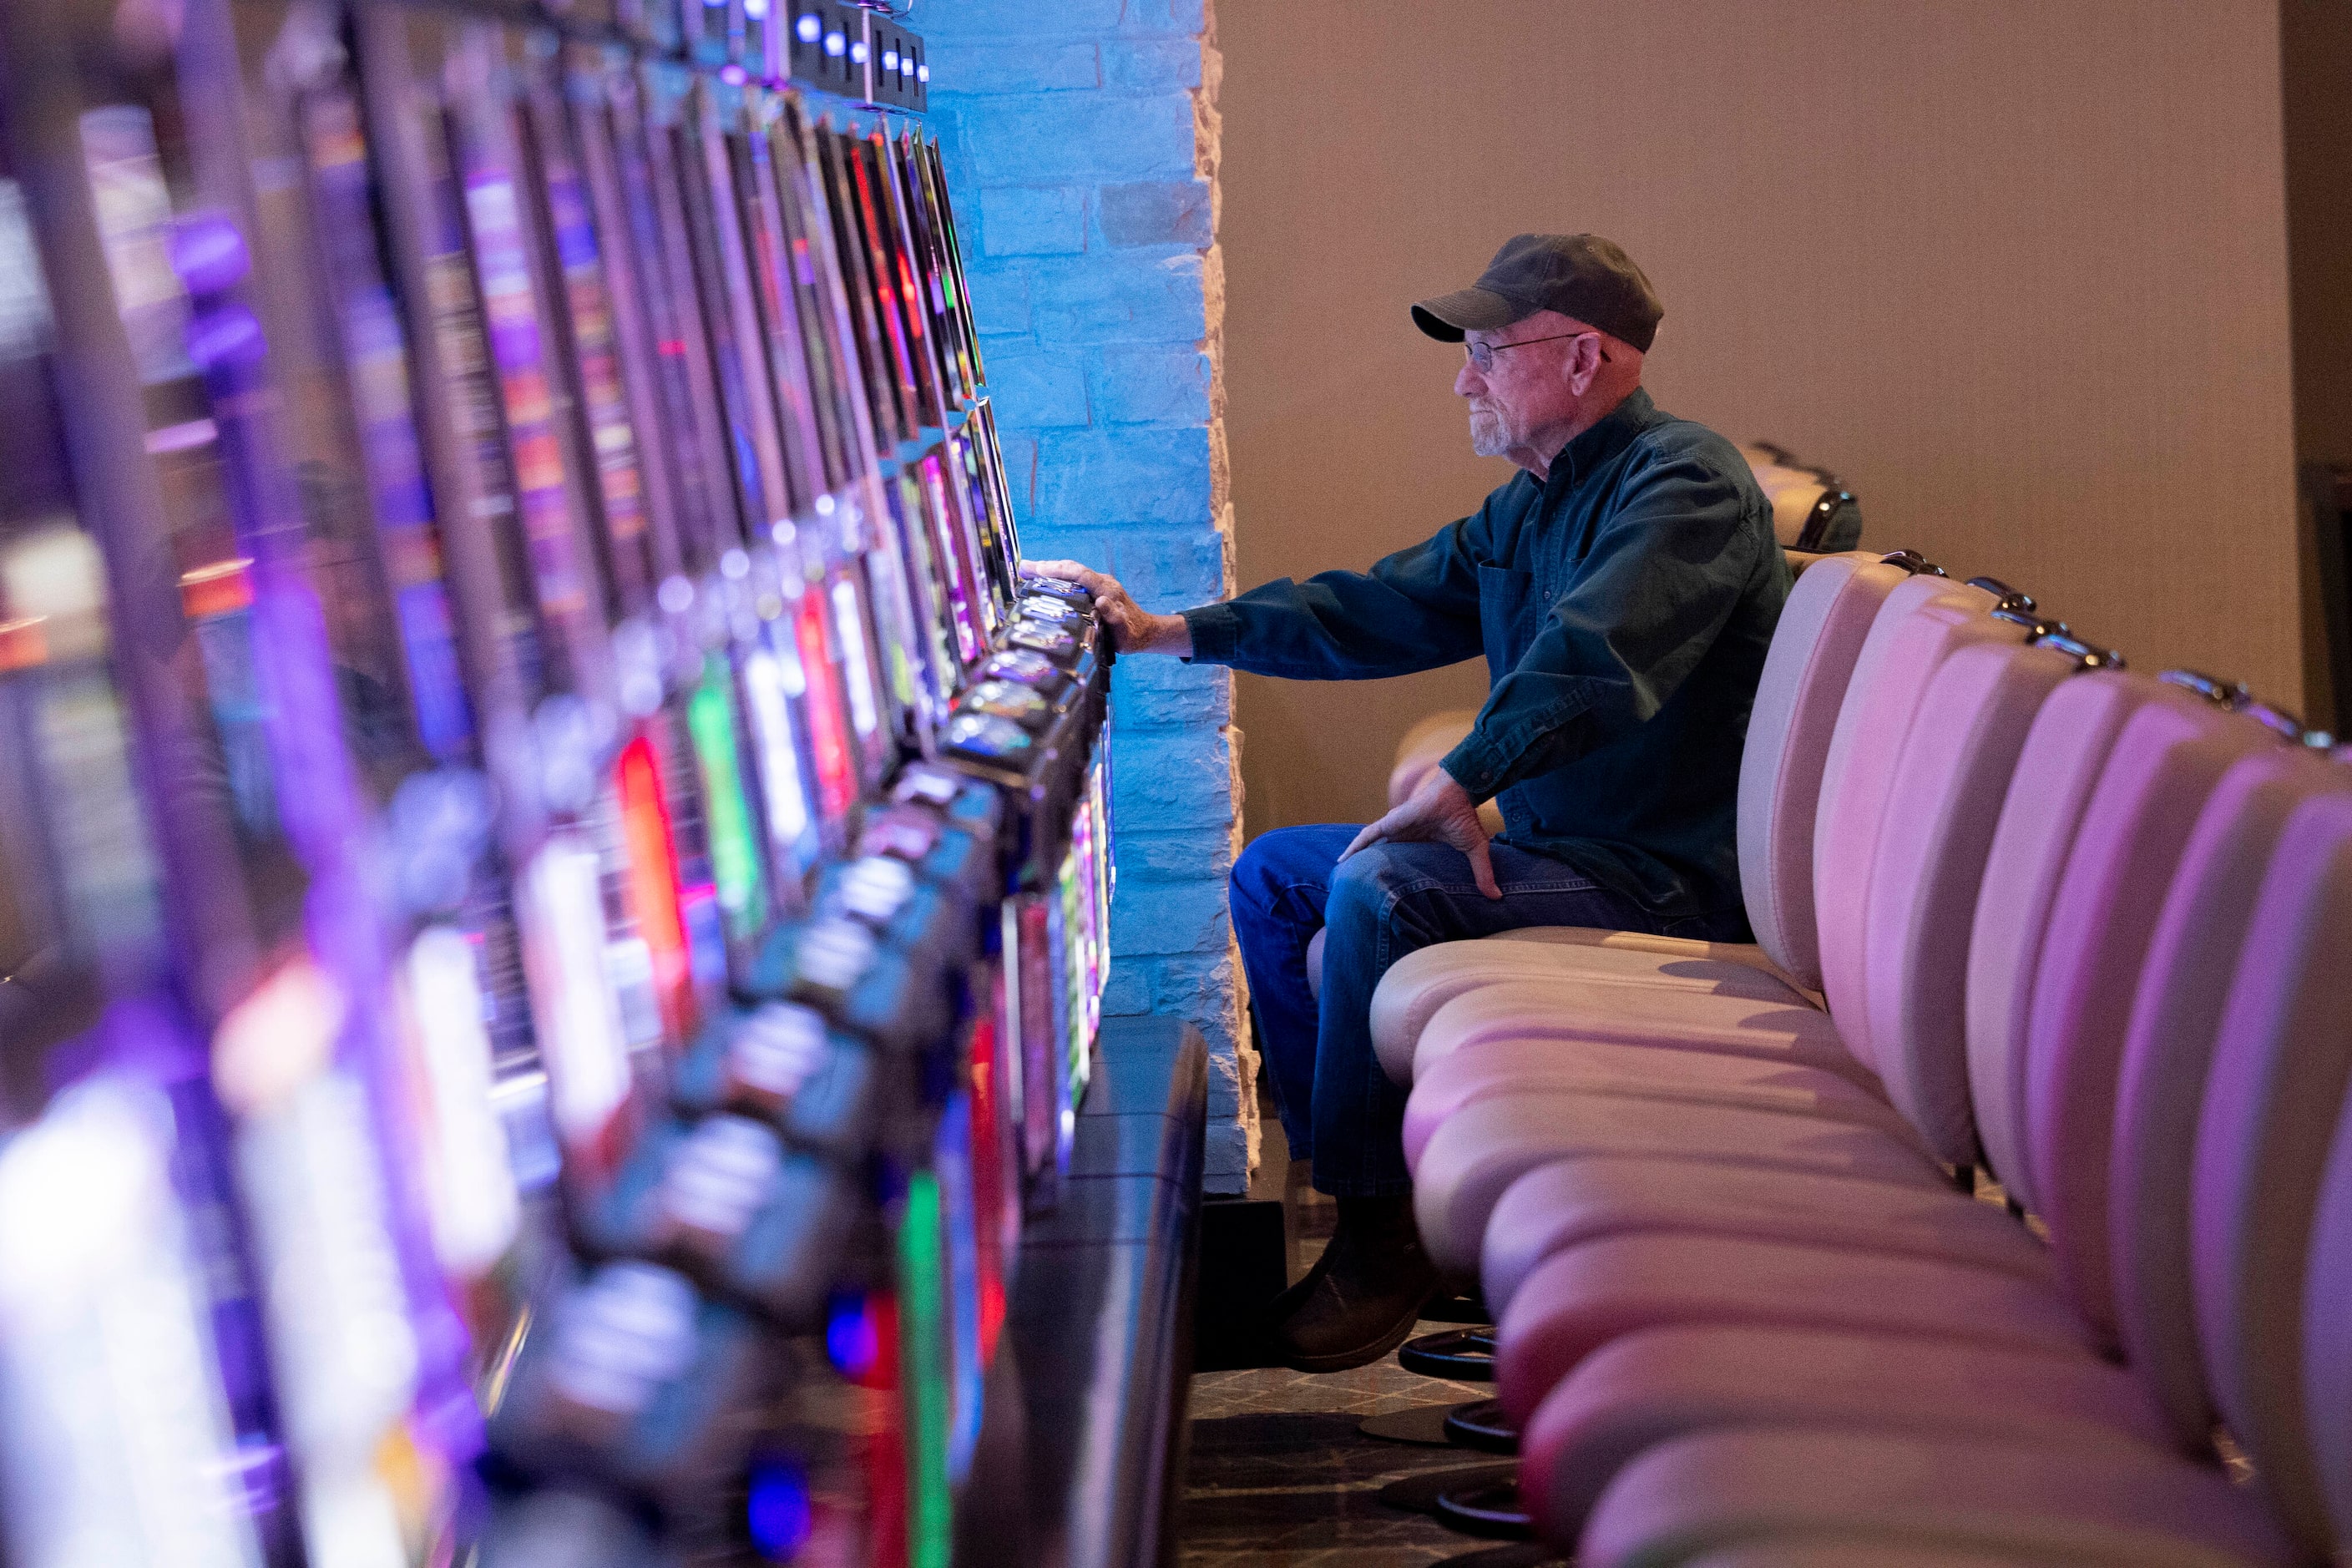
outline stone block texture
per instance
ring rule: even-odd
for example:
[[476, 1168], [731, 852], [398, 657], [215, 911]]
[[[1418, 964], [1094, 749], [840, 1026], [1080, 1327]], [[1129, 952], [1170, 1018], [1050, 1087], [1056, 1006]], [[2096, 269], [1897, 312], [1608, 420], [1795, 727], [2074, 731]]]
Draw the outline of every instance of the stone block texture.
[[[1146, 605], [1164, 611], [1213, 601], [1233, 591], [1222, 374], [1223, 268], [1216, 247], [1219, 58], [1209, 0], [929, 0], [916, 17], [932, 63], [931, 114], [946, 153], [1024, 554], [1077, 559], [1118, 575]], [[1227, 910], [1225, 879], [1239, 841], [1239, 746], [1228, 672], [1139, 658], [1115, 667], [1111, 742], [1118, 886], [1108, 1011], [1181, 1015], [1201, 1027], [1212, 1048], [1209, 1190], [1241, 1193], [1257, 1159], [1256, 1068], [1246, 1025], [1246, 995]]]

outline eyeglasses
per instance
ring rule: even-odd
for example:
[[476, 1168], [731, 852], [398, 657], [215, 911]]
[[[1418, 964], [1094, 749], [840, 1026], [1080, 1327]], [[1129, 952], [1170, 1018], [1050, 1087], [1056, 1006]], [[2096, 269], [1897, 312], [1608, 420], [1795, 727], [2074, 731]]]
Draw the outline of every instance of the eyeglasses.
[[1465, 341], [1464, 345], [1469, 361], [1483, 374], [1492, 369], [1495, 353], [1507, 350], [1543, 342], [1598, 334], [1594, 330], [1589, 329], [1581, 331], [1552, 335], [1507, 343], [1493, 344]]

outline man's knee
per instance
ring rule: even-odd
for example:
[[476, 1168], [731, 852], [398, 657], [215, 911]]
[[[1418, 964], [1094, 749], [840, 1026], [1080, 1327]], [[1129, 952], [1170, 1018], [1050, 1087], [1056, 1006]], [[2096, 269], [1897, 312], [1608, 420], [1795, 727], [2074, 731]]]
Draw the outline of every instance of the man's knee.
[[1375, 921], [1384, 912], [1400, 871], [1396, 850], [1383, 842], [1364, 847], [1334, 867], [1326, 910], [1326, 924], [1336, 928], [1356, 921]]
[[1276, 827], [1251, 840], [1236, 858], [1228, 876], [1232, 900], [1262, 910], [1272, 910], [1286, 889], [1314, 878], [1319, 868], [1307, 852], [1307, 832], [1304, 829]]

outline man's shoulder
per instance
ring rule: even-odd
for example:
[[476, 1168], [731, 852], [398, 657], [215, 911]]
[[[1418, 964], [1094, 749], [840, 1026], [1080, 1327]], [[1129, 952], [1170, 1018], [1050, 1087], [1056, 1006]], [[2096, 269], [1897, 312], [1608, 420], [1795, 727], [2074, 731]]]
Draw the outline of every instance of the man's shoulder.
[[1636, 436], [1630, 445], [1654, 458], [1666, 458], [1697, 461], [1727, 472], [1753, 486], [1753, 471], [1735, 443], [1711, 427], [1693, 419], [1669, 414], [1661, 408]]
[[1738, 499], [1741, 525], [1771, 532], [1771, 503], [1765, 495], [1750, 464], [1736, 444], [1714, 429], [1696, 421], [1659, 412], [1628, 447], [1627, 455], [1638, 468], [1679, 469], [1685, 478], [1694, 468], [1725, 484]]

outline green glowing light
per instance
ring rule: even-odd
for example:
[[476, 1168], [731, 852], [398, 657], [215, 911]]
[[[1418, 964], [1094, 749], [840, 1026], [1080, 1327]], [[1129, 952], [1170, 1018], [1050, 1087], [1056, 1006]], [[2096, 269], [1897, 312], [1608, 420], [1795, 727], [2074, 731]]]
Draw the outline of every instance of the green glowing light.
[[763, 887], [761, 865], [754, 840], [737, 745], [737, 730], [729, 667], [723, 656], [714, 653], [707, 659], [704, 679], [688, 702], [688, 723], [705, 785], [709, 842], [719, 903], [731, 929], [739, 935], [755, 933], [761, 921]]
[[908, 1568], [949, 1568], [952, 1527], [948, 1463], [949, 1393], [946, 1370], [947, 1342], [944, 1318], [944, 1249], [941, 1195], [936, 1176], [927, 1171], [911, 1176], [898, 1238], [899, 1334], [908, 1486]]

